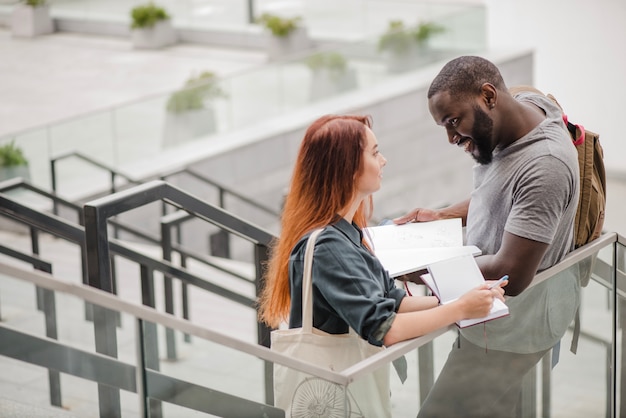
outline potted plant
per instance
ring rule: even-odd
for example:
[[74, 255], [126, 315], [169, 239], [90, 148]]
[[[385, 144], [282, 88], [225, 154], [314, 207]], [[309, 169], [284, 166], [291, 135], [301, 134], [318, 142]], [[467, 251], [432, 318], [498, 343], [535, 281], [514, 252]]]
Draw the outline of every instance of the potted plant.
[[12, 35], [18, 37], [32, 37], [40, 35], [52, 33], [54, 29], [53, 21], [50, 15], [49, 6], [46, 0], [21, 0], [19, 5], [13, 10], [11, 22], [12, 28]]
[[300, 16], [289, 18], [283, 17], [267, 13], [264, 13], [257, 19], [258, 23], [262, 24], [270, 34], [268, 41], [268, 54], [270, 59], [274, 59], [306, 49], [310, 47], [310, 42], [306, 28], [300, 24], [301, 20]]
[[16, 177], [21, 177], [28, 180], [30, 179], [29, 167], [28, 166], [28, 161], [24, 155], [22, 149], [15, 145], [15, 141], [14, 140], [0, 147], [0, 181]]
[[162, 8], [151, 2], [146, 4], [134, 7], [131, 11], [131, 29], [133, 46], [138, 49], [157, 49], [174, 44], [177, 40], [176, 33], [171, 23], [171, 19], [168, 13]]
[[428, 42], [433, 35], [444, 31], [443, 27], [433, 22], [421, 22], [414, 28], [406, 26], [402, 21], [396, 20], [389, 22], [388, 30], [379, 38], [378, 49], [384, 54], [389, 72], [401, 72], [416, 67], [419, 61], [419, 57], [423, 54]]
[[419, 45], [425, 45], [433, 35], [444, 32], [445, 28], [437, 23], [431, 22], [420, 22], [414, 34], [415, 37]]
[[190, 77], [185, 83], [183, 88], [173, 93], [166, 102], [166, 115], [163, 142], [164, 147], [172, 146], [216, 131], [216, 123], [215, 110], [210, 104], [214, 99], [228, 97], [217, 83], [217, 79], [214, 73], [209, 71], [204, 71], [198, 75]]
[[343, 55], [337, 52], [322, 52], [314, 54], [308, 57], [305, 62], [308, 67], [312, 72], [311, 91], [310, 95], [311, 100], [315, 100], [353, 89], [357, 86], [356, 73], [354, 69], [348, 67], [347, 61]]

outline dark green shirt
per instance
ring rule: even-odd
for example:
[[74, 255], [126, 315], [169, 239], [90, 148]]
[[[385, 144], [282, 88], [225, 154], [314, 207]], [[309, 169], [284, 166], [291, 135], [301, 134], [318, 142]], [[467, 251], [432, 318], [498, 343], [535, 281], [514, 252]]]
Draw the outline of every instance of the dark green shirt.
[[[379, 261], [362, 243], [362, 231], [355, 225], [342, 218], [336, 224], [330, 225], [319, 235], [315, 247], [312, 271], [313, 293], [313, 326], [330, 334], [343, 334], [348, 332], [350, 326], [363, 338], [372, 344], [380, 346], [385, 335], [389, 329], [402, 300], [406, 294], [404, 290], [397, 287]], [[301, 238], [292, 251], [289, 262], [289, 271], [291, 294], [290, 328], [302, 327], [302, 281], [305, 249], [309, 234]]]

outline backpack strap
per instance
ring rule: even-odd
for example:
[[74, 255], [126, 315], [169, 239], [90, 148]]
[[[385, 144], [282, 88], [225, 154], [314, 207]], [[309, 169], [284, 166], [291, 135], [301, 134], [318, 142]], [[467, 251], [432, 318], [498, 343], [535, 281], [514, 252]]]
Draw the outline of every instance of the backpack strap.
[[563, 114], [562, 117], [565, 124], [573, 140], [574, 145], [576, 146], [580, 145], [584, 142], [585, 138], [585, 130], [582, 125], [574, 124], [568, 121], [568, 118], [566, 114]]

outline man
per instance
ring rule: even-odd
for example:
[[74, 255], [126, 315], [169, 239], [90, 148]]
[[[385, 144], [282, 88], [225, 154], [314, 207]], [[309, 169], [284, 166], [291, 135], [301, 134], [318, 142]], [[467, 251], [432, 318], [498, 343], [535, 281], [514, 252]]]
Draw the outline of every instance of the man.
[[535, 274], [556, 264], [574, 247], [573, 226], [579, 191], [577, 153], [562, 122], [560, 109], [544, 96], [533, 92], [518, 93], [514, 98], [509, 92], [495, 64], [479, 57], [463, 56], [447, 63], [431, 84], [428, 94], [429, 109], [436, 123], [444, 127], [450, 143], [461, 147], [475, 159], [473, 192], [468, 200], [440, 210], [416, 209], [394, 221], [399, 223], [461, 217], [466, 225], [466, 244], [478, 246], [484, 254], [476, 260], [486, 279], [496, 280], [507, 273], [510, 282], [505, 289], [510, 316], [463, 329], [435, 385], [420, 410], [419, 417], [444, 417], [461, 416], [506, 417], [515, 415], [523, 377], [561, 338], [574, 317], [579, 301], [580, 288], [577, 277], [571, 270], [529, 288]]

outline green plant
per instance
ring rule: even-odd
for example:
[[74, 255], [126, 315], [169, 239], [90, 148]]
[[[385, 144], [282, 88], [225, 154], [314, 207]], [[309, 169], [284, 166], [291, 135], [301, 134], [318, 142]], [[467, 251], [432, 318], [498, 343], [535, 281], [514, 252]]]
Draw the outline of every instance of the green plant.
[[131, 27], [132, 29], [143, 28], [152, 28], [157, 22], [171, 18], [164, 9], [151, 2], [147, 4], [134, 7], [131, 11], [131, 16], [132, 22]]
[[445, 31], [444, 27], [433, 22], [421, 22], [418, 27], [414, 34], [416, 39], [417, 39], [418, 43], [422, 43], [428, 40], [433, 34], [441, 33]]
[[2, 146], [0, 146], [0, 167], [12, 167], [16, 166], [27, 165], [28, 162], [21, 149], [15, 145], [15, 141], [14, 140], [9, 143]]
[[182, 89], [177, 91], [170, 96], [166, 105], [167, 111], [174, 113], [179, 113], [191, 110], [203, 109], [205, 101], [211, 99], [221, 97], [226, 97], [226, 95], [220, 87], [216, 83], [216, 77], [214, 73], [209, 71], [205, 71], [194, 77], [189, 78]]
[[26, 6], [36, 7], [45, 5], [47, 2], [47, 0], [22, 0], [24, 4], [28, 5]]
[[410, 29], [406, 27], [402, 21], [395, 20], [389, 22], [387, 31], [380, 37], [378, 45], [379, 50], [389, 50], [398, 53], [404, 53], [408, 51], [414, 39]]
[[402, 21], [396, 20], [389, 22], [388, 30], [380, 37], [378, 46], [380, 50], [390, 50], [396, 53], [406, 53], [410, 49], [411, 45], [422, 44], [435, 34], [440, 33], [445, 31], [444, 27], [432, 22], [420, 22], [416, 28], [407, 27]]
[[306, 64], [311, 70], [315, 71], [323, 69], [327, 69], [333, 77], [338, 77], [343, 74], [344, 74], [347, 68], [347, 62], [344, 56], [337, 52], [320, 52], [322, 53], [317, 53], [310, 56], [306, 59]]
[[295, 30], [299, 27], [300, 17], [285, 18], [267, 13], [263, 13], [258, 19], [258, 22], [264, 25], [268, 29], [269, 29], [274, 36], [281, 37], [286, 37]]

